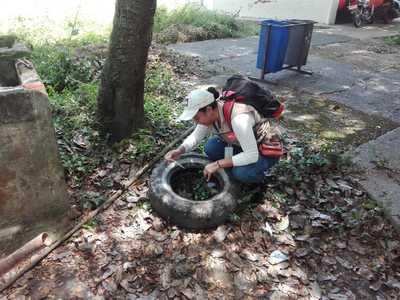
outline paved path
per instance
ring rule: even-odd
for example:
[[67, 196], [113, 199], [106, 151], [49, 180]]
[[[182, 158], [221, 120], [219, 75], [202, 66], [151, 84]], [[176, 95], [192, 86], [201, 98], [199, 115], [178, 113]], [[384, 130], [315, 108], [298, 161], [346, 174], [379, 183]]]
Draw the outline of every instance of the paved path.
[[[385, 26], [381, 24], [369, 26], [359, 29], [354, 28], [350, 25], [326, 26], [317, 27], [314, 31], [310, 53], [307, 64], [304, 69], [311, 70], [314, 74], [310, 76], [286, 70], [273, 74], [267, 74], [266, 79], [278, 83], [278, 85], [317, 95], [326, 95], [330, 99], [344, 104], [356, 110], [386, 118], [400, 124], [400, 87], [399, 56], [389, 54], [385, 55], [379, 54], [379, 46], [376, 50], [374, 44], [381, 44], [375, 39], [400, 33], [400, 19], [391, 25]], [[370, 195], [383, 205], [389, 208], [388, 213], [396, 227], [400, 228], [400, 157], [400, 130], [396, 129], [358, 148], [355, 153], [355, 159], [366, 171], [366, 177], [361, 183]], [[234, 73], [240, 73], [259, 78], [260, 72], [255, 66], [258, 46], [258, 37], [248, 37], [250, 38], [217, 40], [173, 45], [169, 47], [182, 54], [199, 57], [204, 63], [204, 67], [217, 70], [215, 77], [209, 79], [210, 83], [223, 84], [227, 77]], [[320, 55], [321, 49], [329, 54], [330, 48], [339, 49], [346, 46], [349, 51], [330, 59], [329, 55]]]
[[[304, 69], [310, 70], [315, 73], [311, 76], [300, 74], [288, 70], [266, 75], [266, 79], [273, 81], [281, 85], [317, 94], [332, 94], [331, 98], [334, 100], [370, 114], [378, 114], [400, 123], [400, 76], [400, 72], [396, 69], [385, 69], [379, 70], [361, 69], [356, 66], [311, 54]], [[255, 68], [258, 45], [258, 37], [251, 37], [240, 39], [212, 40], [208, 41], [173, 45], [169, 47], [182, 54], [199, 57], [209, 67], [218, 67], [225, 71], [225, 75], [239, 72], [250, 76], [259, 77], [261, 71]], [[350, 42], [355, 39], [344, 35], [332, 34], [330, 29], [329, 33], [317, 32], [313, 33], [312, 47], [318, 47], [333, 44]]]

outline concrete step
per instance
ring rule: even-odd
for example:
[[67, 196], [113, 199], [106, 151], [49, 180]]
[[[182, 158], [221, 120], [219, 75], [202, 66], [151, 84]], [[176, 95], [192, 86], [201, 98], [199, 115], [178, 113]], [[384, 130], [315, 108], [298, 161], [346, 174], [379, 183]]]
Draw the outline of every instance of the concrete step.
[[400, 231], [400, 127], [385, 134], [374, 140], [362, 145], [355, 150], [355, 156], [353, 161], [365, 171], [365, 176], [360, 182], [363, 187], [374, 200], [383, 207], [386, 214], [392, 222], [395, 227]]

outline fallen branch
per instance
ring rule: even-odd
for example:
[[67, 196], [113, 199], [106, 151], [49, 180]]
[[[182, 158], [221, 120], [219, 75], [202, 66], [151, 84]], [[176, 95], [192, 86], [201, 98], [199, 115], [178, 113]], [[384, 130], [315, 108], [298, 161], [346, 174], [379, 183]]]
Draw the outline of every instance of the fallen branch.
[[[133, 178], [126, 183], [122, 189], [118, 191], [96, 209], [85, 216], [82, 219], [78, 224], [62, 237], [47, 249], [41, 254], [31, 260], [31, 262], [24, 267], [19, 271], [15, 272], [6, 278], [0, 279], [0, 293], [11, 285], [17, 280], [25, 273], [33, 268], [37, 264], [46, 257], [56, 248], [61, 244], [68, 239], [85, 224], [99, 213], [104, 211], [110, 207], [117, 199], [127, 191], [130, 186], [134, 184], [137, 180], [168, 152], [173, 146], [190, 134], [193, 131], [194, 127], [193, 125], [192, 127], [188, 129], [176, 139], [166, 146], [153, 160], [148, 163], [137, 172]], [[12, 269], [10, 272], [12, 273]]]

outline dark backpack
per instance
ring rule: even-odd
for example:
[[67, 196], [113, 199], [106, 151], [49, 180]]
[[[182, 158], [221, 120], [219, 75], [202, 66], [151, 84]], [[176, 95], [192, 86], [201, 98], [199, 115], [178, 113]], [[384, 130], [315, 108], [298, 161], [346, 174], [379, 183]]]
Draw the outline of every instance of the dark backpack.
[[234, 104], [235, 102], [251, 105], [256, 109], [263, 118], [278, 118], [282, 113], [284, 109], [284, 105], [270, 93], [271, 92], [263, 88], [256, 83], [241, 75], [234, 75], [227, 79], [226, 83], [222, 91], [222, 96], [219, 98], [224, 101], [223, 109], [224, 117], [229, 127], [231, 128], [231, 116]]

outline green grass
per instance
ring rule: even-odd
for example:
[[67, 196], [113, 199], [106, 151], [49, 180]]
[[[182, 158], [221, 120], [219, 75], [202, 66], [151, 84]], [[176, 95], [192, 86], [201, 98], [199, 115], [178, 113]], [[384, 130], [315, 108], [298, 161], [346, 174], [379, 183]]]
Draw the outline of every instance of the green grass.
[[[239, 20], [233, 16], [212, 11], [198, 5], [187, 5], [169, 12], [165, 7], [158, 7], [155, 15], [153, 31], [154, 31], [156, 40], [163, 43], [169, 43], [178, 41], [180, 37], [175, 35], [171, 37], [171, 28], [175, 28], [176, 33], [187, 36], [186, 41], [221, 38], [242, 37], [254, 35], [258, 34], [259, 26], [255, 22]], [[39, 45], [40, 44], [46, 45], [50, 43], [58, 42], [62, 41], [68, 44], [82, 45], [94, 43], [107, 42], [112, 28], [112, 24], [98, 24], [80, 19], [68, 18], [54, 20], [50, 18], [27, 18], [19, 16], [11, 21], [5, 22], [0, 20], [0, 34], [16, 34], [21, 39], [29, 44]]]
[[386, 44], [390, 45], [399, 46], [400, 46], [400, 34], [398, 35], [389, 37], [385, 37], [384, 39]]
[[154, 33], [162, 33], [172, 26], [181, 25], [190, 25], [194, 27], [203, 29], [205, 32], [205, 38], [209, 39], [216, 38], [242, 37], [245, 36], [256, 35], [258, 31], [258, 26], [253, 22], [242, 21], [232, 16], [223, 14], [208, 10], [203, 7], [195, 5], [187, 5], [183, 7], [169, 12], [164, 8], [158, 8], [155, 16], [154, 29]]

